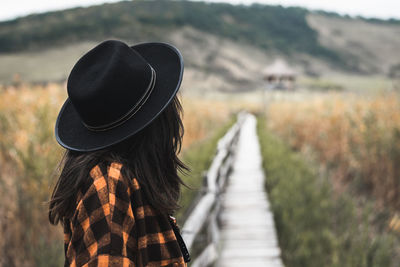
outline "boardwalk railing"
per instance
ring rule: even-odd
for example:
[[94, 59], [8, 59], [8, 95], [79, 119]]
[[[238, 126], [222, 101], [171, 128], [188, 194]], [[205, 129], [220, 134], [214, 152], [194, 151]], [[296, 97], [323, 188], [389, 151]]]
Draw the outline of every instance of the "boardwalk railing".
[[[204, 183], [203, 194], [198, 200], [192, 211], [188, 216], [182, 228], [182, 235], [188, 249], [194, 257], [191, 267], [202, 267], [207, 266], [214, 262], [217, 258], [218, 253], [217, 248], [219, 237], [219, 231], [217, 221], [217, 217], [221, 207], [220, 195], [225, 185], [227, 178], [232, 167], [235, 150], [244, 114], [240, 113], [236, 122], [218, 142], [217, 151], [211, 165], [204, 178]], [[204, 244], [200, 248], [198, 243]]]

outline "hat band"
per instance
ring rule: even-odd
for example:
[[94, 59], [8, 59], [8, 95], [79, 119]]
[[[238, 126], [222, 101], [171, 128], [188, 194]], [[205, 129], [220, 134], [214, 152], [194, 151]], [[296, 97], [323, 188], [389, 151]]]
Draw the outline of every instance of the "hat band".
[[124, 115], [115, 121], [104, 125], [98, 126], [92, 126], [88, 125], [83, 122], [84, 126], [90, 130], [95, 131], [105, 131], [116, 127], [122, 124], [128, 120], [138, 112], [143, 105], [148, 99], [152, 92], [154, 88], [156, 80], [156, 73], [154, 69], [149, 65], [149, 66], [151, 70], [151, 79], [149, 85], [145, 91], [143, 95], [135, 105]]

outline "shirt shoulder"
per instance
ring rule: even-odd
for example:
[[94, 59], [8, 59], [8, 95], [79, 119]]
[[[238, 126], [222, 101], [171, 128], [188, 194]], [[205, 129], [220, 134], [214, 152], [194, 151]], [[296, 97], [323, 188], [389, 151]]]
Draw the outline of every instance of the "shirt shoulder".
[[106, 202], [108, 197], [112, 202], [115, 196], [118, 196], [120, 199], [128, 201], [133, 192], [140, 190], [140, 186], [138, 180], [134, 177], [123, 177], [122, 173], [123, 163], [113, 162], [109, 164], [97, 164], [90, 170], [88, 178], [82, 186], [77, 194], [76, 203], [78, 206], [83, 204], [84, 200], [90, 198], [97, 196], [102, 203]]
[[135, 177], [123, 177], [123, 164], [115, 162], [107, 165], [99, 164], [91, 169], [87, 183], [82, 189], [79, 196], [75, 213], [69, 225], [64, 232], [66, 259], [70, 262], [81, 263], [98, 261], [99, 257], [113, 257], [135, 263], [139, 266], [174, 266], [185, 266], [181, 251], [174, 232], [167, 215], [159, 213], [149, 204], [138, 181]]
[[137, 245], [137, 241], [135, 227], [135, 220], [130, 195], [132, 191], [120, 174], [121, 164], [113, 163], [104, 170], [103, 166], [99, 165], [94, 166], [90, 171], [87, 183], [83, 187], [77, 200], [77, 205], [73, 216], [69, 222], [64, 228], [65, 253], [67, 266], [71, 265], [82, 266], [86, 264], [93, 266], [101, 262], [124, 262], [124, 265], [117, 266], [130, 266], [136, 261]]

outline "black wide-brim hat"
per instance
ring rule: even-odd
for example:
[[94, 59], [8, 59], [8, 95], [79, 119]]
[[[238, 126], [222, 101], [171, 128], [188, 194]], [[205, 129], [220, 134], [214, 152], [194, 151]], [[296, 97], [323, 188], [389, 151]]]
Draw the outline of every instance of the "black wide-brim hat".
[[183, 60], [180, 52], [171, 44], [151, 42], [129, 46], [122, 42], [114, 40], [108, 40], [98, 45], [80, 58], [73, 68], [69, 76], [67, 85], [68, 97], [60, 111], [55, 126], [55, 135], [59, 144], [65, 148], [76, 151], [87, 152], [106, 148], [122, 141], [140, 131], [155, 119], [169, 104], [179, 89], [183, 74]]

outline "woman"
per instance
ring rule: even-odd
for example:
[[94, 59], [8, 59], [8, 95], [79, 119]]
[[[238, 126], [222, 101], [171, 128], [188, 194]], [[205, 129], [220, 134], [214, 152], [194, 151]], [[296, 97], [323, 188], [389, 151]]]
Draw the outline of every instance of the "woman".
[[176, 95], [182, 79], [183, 71], [183, 63], [182, 56], [176, 48], [164, 43], [144, 43], [130, 47], [121, 41], [109, 40], [100, 44], [88, 52], [75, 64], [68, 78], [68, 97], [58, 116], [55, 129], [56, 138], [60, 145], [67, 149], [63, 161], [63, 168], [51, 198], [49, 210], [49, 219], [52, 224], [62, 223], [64, 229], [65, 251], [65, 266], [185, 266], [190, 259], [174, 218], [170, 216], [178, 207], [177, 203], [182, 182], [178, 175], [178, 171], [184, 171], [188, 168], [178, 159], [177, 154], [180, 150], [183, 133], [181, 117], [182, 108]]

